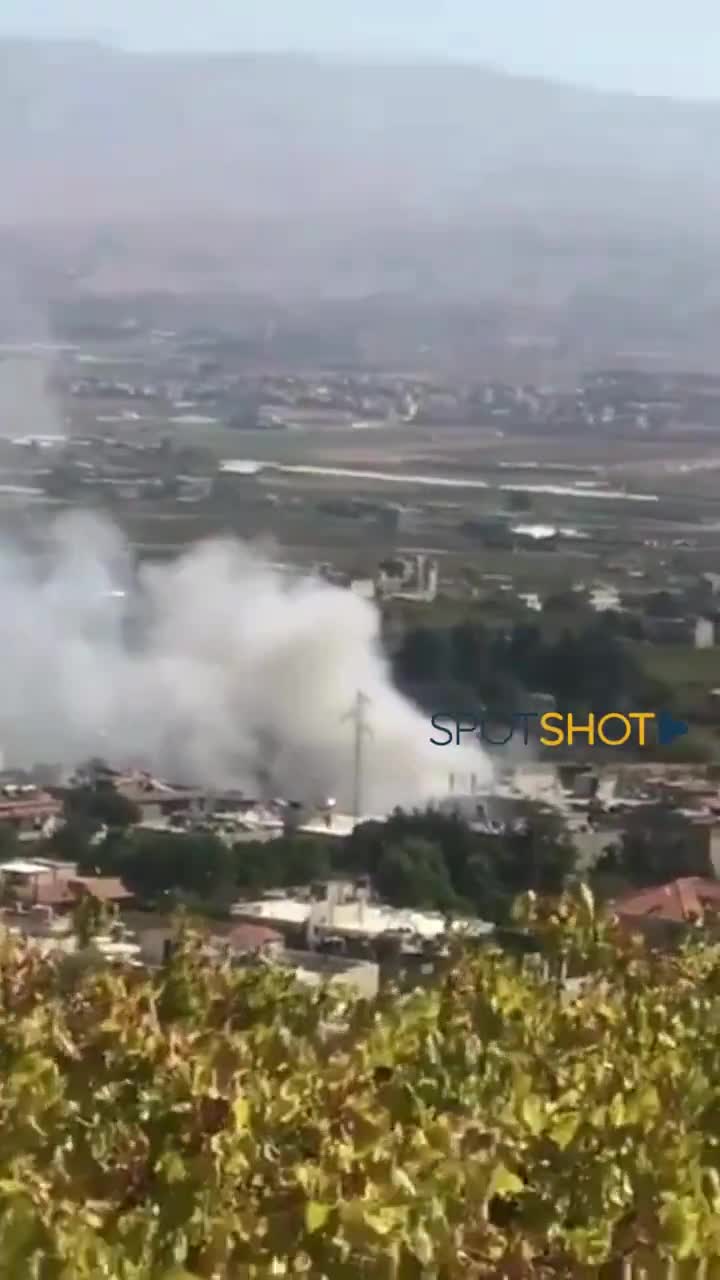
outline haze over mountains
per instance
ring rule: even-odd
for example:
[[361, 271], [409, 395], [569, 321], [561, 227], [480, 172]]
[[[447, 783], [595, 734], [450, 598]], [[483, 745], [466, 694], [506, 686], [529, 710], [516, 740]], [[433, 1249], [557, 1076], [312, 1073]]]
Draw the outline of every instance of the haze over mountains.
[[593, 288], [697, 309], [720, 302], [720, 172], [712, 161], [720, 146], [720, 105], [614, 95], [514, 77], [480, 67], [443, 64], [383, 65], [287, 55], [136, 54], [85, 44], [5, 41], [0, 44], [0, 151], [3, 173], [0, 221], [6, 244], [43, 243], [52, 258], [58, 243], [73, 250], [69, 266], [90, 288], [120, 288], [241, 284], [262, 291], [320, 290], [341, 297], [383, 291], [458, 298], [503, 293], [548, 304]]

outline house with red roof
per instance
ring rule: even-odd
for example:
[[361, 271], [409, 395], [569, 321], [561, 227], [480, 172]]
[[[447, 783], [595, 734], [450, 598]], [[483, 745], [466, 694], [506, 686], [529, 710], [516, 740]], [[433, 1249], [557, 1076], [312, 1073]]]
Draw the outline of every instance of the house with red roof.
[[615, 913], [624, 918], [659, 919], [674, 923], [692, 923], [710, 913], [720, 913], [720, 882], [709, 878], [696, 876], [680, 878], [663, 885], [655, 886], [625, 895], [613, 904]]
[[5, 899], [27, 907], [47, 907], [56, 910], [71, 909], [83, 896], [90, 896], [107, 905], [126, 905], [133, 896], [118, 877], [79, 876], [76, 864], [59, 862], [49, 859], [16, 859], [0, 864], [0, 893]]
[[720, 882], [710, 878], [695, 876], [679, 878], [663, 885], [654, 886], [624, 895], [612, 904], [613, 910], [622, 924], [654, 936], [677, 936], [678, 931], [703, 923], [710, 923], [715, 916], [720, 917]]

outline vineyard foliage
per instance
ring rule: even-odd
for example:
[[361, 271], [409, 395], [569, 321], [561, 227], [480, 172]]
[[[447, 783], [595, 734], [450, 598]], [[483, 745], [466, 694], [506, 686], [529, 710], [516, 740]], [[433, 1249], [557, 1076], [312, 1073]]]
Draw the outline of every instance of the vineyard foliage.
[[[305, 1275], [314, 1280], [458, 1280], [627, 1274], [628, 1260], [651, 1277], [667, 1275], [720, 1276], [720, 956], [715, 948], [691, 944], [671, 954], [655, 954], [599, 916], [588, 893], [547, 905], [527, 898], [521, 916], [541, 936], [549, 963], [542, 971], [492, 948], [460, 952], [436, 986], [402, 994], [387, 988], [371, 1003], [335, 989], [303, 987], [277, 967], [240, 969], [207, 960], [200, 938], [186, 929], [169, 965], [155, 975], [67, 967], [8, 935], [0, 941], [0, 1273], [16, 1280], [190, 1280]], [[583, 972], [581, 989], [568, 990], [559, 973]]]

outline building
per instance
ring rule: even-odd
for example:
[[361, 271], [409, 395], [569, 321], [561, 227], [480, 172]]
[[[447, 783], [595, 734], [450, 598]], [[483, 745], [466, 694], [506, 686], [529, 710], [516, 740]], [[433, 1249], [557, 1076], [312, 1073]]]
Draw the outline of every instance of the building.
[[618, 916], [628, 919], [656, 919], [676, 923], [692, 923], [702, 919], [706, 913], [720, 912], [720, 882], [702, 877], [684, 877], [659, 886], [655, 886], [626, 895], [615, 902], [612, 907]]
[[[232, 963], [242, 966], [267, 965], [281, 967], [291, 972], [300, 981], [308, 985], [318, 985], [323, 982], [348, 986], [361, 996], [371, 998], [377, 993], [380, 981], [378, 964], [366, 958], [286, 948], [282, 929], [249, 923], [243, 923], [227, 929], [222, 925], [207, 942], [206, 953], [209, 959], [229, 958]], [[175, 934], [170, 924], [137, 928], [138, 950], [145, 965], [157, 969], [171, 957]]]
[[132, 932], [121, 921], [115, 921], [105, 933], [97, 933], [86, 944], [79, 936], [69, 915], [55, 910], [50, 906], [37, 904], [30, 907], [0, 908], [0, 926], [15, 935], [25, 938], [47, 955], [71, 955], [83, 951], [92, 953], [96, 958], [109, 965], [128, 964], [134, 967], [141, 967], [140, 955], [141, 949]]
[[51, 832], [55, 824], [61, 819], [63, 810], [61, 802], [45, 792], [32, 785], [16, 785], [10, 784], [0, 788], [0, 823], [12, 826], [18, 833], [21, 838], [34, 839]]
[[422, 603], [433, 603], [437, 597], [439, 582], [439, 570], [437, 560], [424, 554], [418, 554], [412, 557], [403, 558], [381, 565], [377, 580], [377, 592], [380, 597], [387, 599], [391, 598]]
[[257, 955], [276, 956], [283, 951], [284, 941], [282, 933], [267, 926], [244, 923], [233, 927], [222, 939], [222, 946], [226, 949], [235, 957]]
[[383, 937], [405, 939], [408, 944], [438, 943], [450, 933], [483, 939], [493, 932], [494, 925], [475, 919], [449, 921], [443, 913], [400, 910], [370, 901], [369, 891], [338, 883], [329, 885], [322, 901], [300, 898], [267, 896], [254, 902], [237, 902], [230, 908], [233, 918], [256, 924], [268, 924], [295, 938], [302, 936], [310, 948], [321, 946], [331, 939], [343, 946], [376, 944]]
[[558, 535], [558, 530], [555, 526], [535, 524], [519, 524], [511, 528], [511, 532], [522, 541], [527, 542], [531, 545], [540, 545], [543, 550], [554, 549], [557, 543]]
[[179, 788], [153, 778], [149, 775], [139, 773], [125, 776], [119, 775], [113, 776], [112, 781], [115, 790], [139, 808], [142, 824], [156, 823], [178, 816], [198, 816], [206, 812], [208, 800], [206, 792], [198, 788]]
[[720, 882], [697, 876], [680, 878], [671, 882], [625, 895], [612, 905], [622, 925], [644, 934], [658, 943], [671, 943], [681, 940], [688, 929], [704, 923], [708, 917], [720, 916]]
[[590, 606], [595, 612], [619, 611], [621, 607], [621, 600], [619, 592], [614, 586], [598, 586], [591, 589], [589, 600]]
[[321, 952], [284, 948], [282, 935], [267, 927], [244, 924], [232, 930], [221, 940], [222, 948], [240, 963], [250, 964], [265, 963], [291, 971], [296, 979], [306, 985], [317, 986], [325, 982], [350, 987], [359, 997], [372, 998], [377, 994], [380, 982], [378, 965], [368, 960]]
[[642, 625], [645, 638], [653, 644], [687, 645], [695, 643], [696, 633], [696, 625], [692, 618], [683, 617], [671, 618], [652, 617], [645, 614]]
[[542, 612], [543, 608], [542, 602], [538, 593], [532, 592], [518, 593], [518, 600], [525, 605], [527, 609], [533, 612]]
[[694, 647], [699, 650], [713, 648], [715, 645], [715, 624], [714, 620], [702, 617], [697, 619], [695, 626], [694, 637]]
[[92, 877], [78, 875], [76, 864], [38, 858], [30, 860], [16, 859], [0, 864], [0, 895], [25, 909], [36, 907], [50, 907], [56, 910], [69, 909], [76, 905], [84, 896], [89, 895], [106, 905], [119, 905], [128, 902], [133, 896], [117, 877]]
[[360, 997], [371, 999], [377, 995], [380, 983], [380, 969], [378, 964], [366, 960], [315, 952], [286, 950], [280, 958], [280, 963], [292, 969], [297, 979], [307, 985], [317, 986], [324, 982], [336, 985], [349, 987]]

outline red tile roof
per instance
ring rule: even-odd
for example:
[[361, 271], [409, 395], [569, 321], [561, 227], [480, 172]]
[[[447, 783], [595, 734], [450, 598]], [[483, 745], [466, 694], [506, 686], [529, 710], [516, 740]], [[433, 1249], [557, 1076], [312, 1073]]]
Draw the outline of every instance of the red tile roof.
[[127, 900], [133, 896], [125, 887], [120, 879], [112, 877], [81, 877], [55, 876], [51, 873], [37, 875], [33, 890], [33, 901], [38, 905], [58, 907], [73, 904], [84, 892], [90, 894], [101, 902], [119, 902]]
[[252, 951], [273, 943], [282, 943], [283, 935], [277, 931], [264, 925], [242, 924], [231, 930], [224, 939], [225, 943], [238, 951]]
[[112, 902], [127, 900], [133, 897], [132, 893], [126, 888], [121, 879], [114, 877], [74, 877], [68, 881], [68, 888], [76, 897], [79, 893], [86, 892], [101, 901]]
[[0, 821], [9, 821], [25, 818], [45, 818], [58, 815], [62, 812], [62, 804], [48, 795], [41, 794], [28, 798], [9, 799], [5, 798], [0, 801]]
[[660, 886], [656, 886], [627, 895], [615, 902], [614, 909], [619, 916], [648, 919], [655, 919], [678, 923], [689, 923], [692, 919], [701, 917], [708, 911], [720, 912], [720, 882], [702, 877], [685, 877]]

